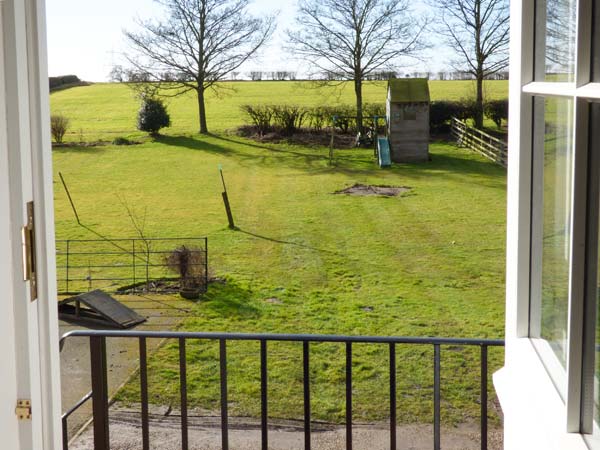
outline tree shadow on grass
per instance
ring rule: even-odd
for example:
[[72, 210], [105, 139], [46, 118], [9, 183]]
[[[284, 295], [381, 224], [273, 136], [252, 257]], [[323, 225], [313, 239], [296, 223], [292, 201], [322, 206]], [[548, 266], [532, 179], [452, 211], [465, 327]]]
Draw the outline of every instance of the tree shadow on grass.
[[[161, 135], [155, 138], [155, 141], [162, 144], [174, 147], [182, 147], [193, 150], [196, 150], [223, 155], [227, 155], [232, 153], [235, 151], [230, 148], [208, 142], [202, 139], [198, 139], [193, 137], [180, 135], [176, 136], [168, 135]], [[212, 138], [216, 136], [208, 135]]]
[[79, 145], [75, 144], [71, 145], [53, 146], [52, 149], [53, 153], [60, 154], [78, 153], [93, 154], [97, 154], [106, 152], [106, 147], [104, 144], [95, 146], [89, 145]]
[[224, 318], [229, 318], [233, 317], [249, 319], [260, 317], [261, 313], [259, 309], [252, 305], [252, 292], [248, 289], [231, 280], [217, 281], [210, 283], [208, 290], [201, 299], [202, 311], [208, 310]]
[[310, 250], [321, 253], [325, 253], [338, 256], [345, 256], [334, 251], [311, 246], [310, 245], [302, 244], [297, 242], [289, 241], [282, 240], [254, 233], [238, 228], [235, 230], [249, 236], [259, 239], [269, 241], [275, 243], [286, 245], [295, 246]]

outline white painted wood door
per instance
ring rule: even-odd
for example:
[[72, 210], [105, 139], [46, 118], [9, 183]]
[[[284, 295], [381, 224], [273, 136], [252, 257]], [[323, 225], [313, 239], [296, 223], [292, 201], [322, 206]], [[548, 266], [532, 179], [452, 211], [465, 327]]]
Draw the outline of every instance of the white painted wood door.
[[[57, 450], [61, 448], [60, 423], [60, 377], [58, 359], [58, 327], [56, 301], [51, 150], [49, 127], [49, 104], [44, 0], [0, 0], [0, 358], [0, 448], [15, 450]], [[24, 280], [22, 258], [22, 228], [27, 222], [27, 204], [30, 200], [34, 202], [36, 224], [36, 269], [38, 281], [38, 299], [31, 301], [30, 282]], [[18, 398], [32, 401], [32, 420], [18, 420], [14, 411]]]

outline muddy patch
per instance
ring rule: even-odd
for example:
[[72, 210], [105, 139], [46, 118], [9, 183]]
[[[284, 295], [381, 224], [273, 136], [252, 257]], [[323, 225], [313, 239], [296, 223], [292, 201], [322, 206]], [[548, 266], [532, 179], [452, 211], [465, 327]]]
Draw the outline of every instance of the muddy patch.
[[397, 186], [373, 185], [356, 184], [352, 186], [335, 192], [335, 194], [344, 194], [358, 196], [377, 196], [394, 197], [406, 192], [410, 191], [411, 187]]

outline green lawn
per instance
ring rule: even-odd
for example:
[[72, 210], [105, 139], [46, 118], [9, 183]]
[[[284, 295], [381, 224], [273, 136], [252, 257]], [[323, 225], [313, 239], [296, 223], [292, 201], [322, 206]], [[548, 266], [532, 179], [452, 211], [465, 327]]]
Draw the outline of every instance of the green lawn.
[[[66, 141], [92, 141], [101, 139], [110, 140], [118, 136], [142, 136], [135, 129], [135, 118], [139, 103], [131, 89], [122, 84], [100, 84], [70, 89], [53, 93], [51, 99], [53, 112], [63, 114], [71, 119], [71, 128], [65, 137]], [[284, 103], [308, 106], [326, 104], [355, 104], [353, 89], [350, 83], [337, 87], [320, 88], [309, 82], [290, 82], [263, 81], [259, 82], [225, 82], [217, 97], [212, 90], [207, 99], [208, 126], [210, 131], [219, 132], [237, 127], [244, 122], [245, 118], [239, 107], [244, 104]], [[184, 96], [167, 100], [173, 124], [170, 132], [175, 134], [188, 133], [198, 130], [197, 102], [193, 93], [189, 93]], [[430, 91], [432, 100], [458, 100], [464, 98], [474, 98], [474, 81], [430, 81]], [[384, 103], [386, 96], [386, 82], [367, 82], [364, 88], [364, 101], [372, 103]], [[486, 81], [485, 91], [488, 98], [508, 98], [508, 81]]]
[[[183, 108], [172, 108], [176, 126], [165, 137], [134, 146], [67, 147], [54, 149], [55, 172], [61, 171], [67, 180], [83, 223], [108, 237], [131, 237], [136, 235], [120, 200], [124, 200], [140, 213], [147, 209], [146, 234], [159, 237], [208, 236], [211, 271], [223, 281], [212, 283], [206, 296], [196, 304], [190, 303], [191, 312], [180, 329], [203, 331], [474, 337], [502, 338], [504, 326], [505, 169], [451, 144], [433, 143], [431, 163], [394, 165], [390, 170], [378, 170], [370, 150], [337, 150], [335, 166], [328, 166], [327, 149], [278, 144], [264, 145], [221, 133], [211, 136], [189, 135], [194, 119], [192, 112]], [[53, 110], [81, 111], [79, 124], [104, 139], [116, 133], [135, 135], [129, 115], [136, 113], [129, 91], [122, 86], [97, 85], [52, 94]], [[442, 354], [443, 420], [458, 422], [478, 417], [478, 349], [454, 348]], [[398, 418], [403, 422], [427, 421], [431, 419], [432, 349], [398, 347]], [[385, 419], [387, 407], [387, 347], [355, 346], [355, 420]], [[313, 393], [313, 417], [337, 422], [344, 419], [344, 360], [341, 346], [323, 344], [312, 347]], [[270, 348], [271, 417], [301, 418], [302, 386], [301, 345], [273, 344]], [[258, 415], [260, 390], [258, 344], [237, 342], [229, 348], [231, 414]], [[194, 342], [188, 348], [190, 404], [211, 409], [218, 408], [218, 345]], [[177, 349], [169, 342], [151, 359], [150, 385], [151, 401], [164, 404], [178, 404]], [[55, 177], [56, 238], [94, 238], [75, 222], [66, 195]], [[408, 186], [412, 190], [397, 198], [342, 196], [333, 192], [356, 183]], [[210, 103], [210, 123], [223, 130], [239, 124], [240, 116], [232, 97]], [[218, 164], [223, 165], [238, 231], [228, 230], [222, 201]], [[120, 399], [138, 401], [138, 387], [134, 381], [121, 392]], [[501, 365], [502, 351], [491, 351], [490, 374]], [[251, 100], [236, 98], [236, 105]], [[91, 111], [98, 111], [95, 123]]]

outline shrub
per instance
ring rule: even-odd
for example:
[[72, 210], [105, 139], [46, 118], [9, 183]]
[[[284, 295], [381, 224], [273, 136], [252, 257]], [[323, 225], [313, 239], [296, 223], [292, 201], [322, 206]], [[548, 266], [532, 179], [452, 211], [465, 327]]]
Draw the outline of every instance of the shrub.
[[169, 269], [180, 277], [181, 288], [206, 288], [206, 263], [205, 252], [200, 249], [183, 245], [176, 248], [165, 257], [165, 264]]
[[142, 100], [142, 104], [138, 114], [138, 122], [137, 126], [139, 130], [147, 132], [153, 135], [158, 135], [159, 130], [162, 128], [171, 126], [170, 117], [162, 100], [155, 98], [147, 97]]
[[308, 125], [313, 131], [317, 132], [322, 131], [324, 127], [328, 127], [332, 126], [332, 119], [335, 114], [334, 108], [327, 106], [320, 106], [307, 109], [306, 118]]
[[300, 129], [307, 113], [306, 109], [298, 106], [286, 105], [280, 105], [276, 106], [272, 106], [273, 116], [275, 124], [280, 127], [283, 133], [287, 135], [293, 134], [296, 130]]
[[63, 143], [63, 138], [69, 126], [69, 122], [70, 122], [68, 118], [60, 114], [56, 114], [51, 116], [51, 133], [56, 143]]
[[457, 102], [447, 101], [436, 101], [430, 103], [430, 110], [429, 114], [431, 131], [435, 133], [449, 132], [450, 122], [451, 118], [458, 115], [458, 111], [459, 107]]
[[271, 123], [273, 115], [273, 110], [271, 106], [261, 105], [254, 106], [246, 104], [241, 106], [241, 110], [248, 115], [253, 125], [256, 127], [259, 134], [262, 135], [267, 132], [271, 129]]
[[508, 120], [508, 99], [503, 100], [497, 100], [487, 101], [484, 106], [485, 115], [489, 118], [494, 121], [498, 128], [500, 128], [503, 120]]
[[383, 103], [363, 103], [363, 117], [374, 117], [372, 116], [385, 117], [386, 115], [386, 105]]
[[465, 120], [474, 119], [476, 110], [476, 105], [474, 100], [463, 99], [459, 101], [439, 101], [431, 102], [430, 107], [430, 128], [433, 133], [449, 133], [451, 117], [455, 117], [460, 120], [465, 121]]
[[136, 143], [124, 137], [116, 137], [112, 142], [113, 145], [121, 146], [124, 145], [133, 145]]

